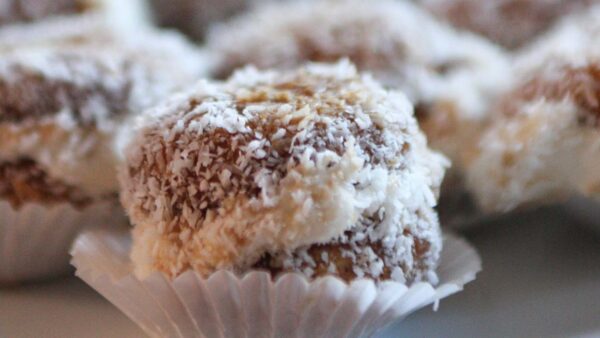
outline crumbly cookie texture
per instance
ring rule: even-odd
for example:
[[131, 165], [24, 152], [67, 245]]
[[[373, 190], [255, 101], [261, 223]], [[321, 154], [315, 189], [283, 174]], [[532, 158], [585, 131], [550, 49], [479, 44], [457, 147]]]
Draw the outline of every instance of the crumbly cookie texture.
[[248, 13], [214, 28], [208, 38], [208, 49], [215, 55], [214, 75], [224, 77], [238, 67], [248, 64], [261, 68], [291, 68], [308, 61], [331, 62], [347, 57], [362, 71], [371, 73], [380, 82], [389, 87], [397, 88], [406, 93], [415, 106], [418, 119], [432, 146], [449, 156], [457, 168], [461, 165], [461, 152], [465, 145], [472, 142], [480, 123], [485, 120], [487, 103], [508, 83], [508, 64], [502, 51], [488, 42], [469, 33], [459, 32], [441, 23], [410, 2], [385, 0], [373, 2], [354, 0], [336, 1], [295, 1], [262, 5]]
[[529, 43], [552, 27], [557, 21], [570, 13], [577, 12], [592, 4], [595, 0], [489, 0], [485, 1], [477, 0], [420, 0], [423, 6], [439, 17], [448, 21], [457, 27], [478, 33], [510, 49], [516, 49], [524, 46]]
[[496, 110], [498, 118], [482, 138], [477, 156], [469, 169], [469, 184], [484, 209], [494, 211], [507, 211], [524, 204], [533, 204], [559, 200], [575, 193], [598, 196], [600, 190], [600, 52], [589, 50], [596, 48], [591, 45], [574, 59], [552, 56], [541, 65], [533, 64], [529, 73], [521, 73], [524, 79], [507, 94]]
[[[37, 170], [43, 172], [48, 181], [74, 188], [91, 198], [113, 194], [119, 189], [115, 170], [118, 160], [114, 147], [116, 132], [126, 119], [157, 103], [201, 75], [201, 59], [191, 61], [197, 51], [178, 37], [148, 31], [128, 37], [112, 35], [108, 32], [103, 35], [87, 35], [81, 39], [57, 38], [56, 43], [45, 42], [34, 34], [40, 28], [33, 24], [20, 33], [25, 39], [17, 48], [0, 42], [0, 78], [0, 166], [12, 166], [23, 161], [33, 161]], [[54, 196], [51, 189], [44, 189], [49, 185], [33, 185], [41, 189], [37, 196]], [[39, 27], [51, 29], [53, 25], [45, 23]], [[161, 50], [169, 47], [175, 47], [171, 50]]]
[[[250, 68], [237, 72], [225, 83], [201, 82], [190, 91], [139, 117], [136, 135], [127, 149], [126, 167], [121, 172], [122, 201], [134, 225], [132, 257], [137, 275], [144, 277], [155, 271], [174, 277], [191, 268], [206, 277], [220, 268], [241, 273], [253, 268], [266, 268], [273, 272], [298, 271], [312, 278], [325, 273], [345, 278], [364, 277], [402, 281], [435, 280], [435, 271], [441, 248], [441, 236], [435, 209], [437, 191], [448, 163], [444, 157], [429, 150], [413, 116], [410, 103], [400, 93], [386, 90], [367, 76], [360, 76], [348, 61], [332, 65], [314, 64], [292, 71], [260, 71]], [[351, 266], [350, 273], [342, 272], [342, 265]]]

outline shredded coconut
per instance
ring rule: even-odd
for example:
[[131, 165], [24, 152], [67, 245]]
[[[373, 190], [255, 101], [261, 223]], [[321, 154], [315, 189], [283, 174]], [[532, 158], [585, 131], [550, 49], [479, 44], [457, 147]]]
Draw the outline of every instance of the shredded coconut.
[[[117, 35], [113, 32], [85, 35], [73, 40], [70, 32], [60, 30], [61, 34], [54, 34], [50, 42], [36, 36], [37, 23], [19, 30], [14, 29], [15, 34], [24, 38], [18, 46], [0, 39], [0, 162], [10, 162], [25, 159], [34, 161], [52, 178], [81, 189], [91, 196], [117, 191], [118, 185], [114, 168], [118, 160], [113, 150], [113, 143], [118, 128], [129, 117], [139, 113], [201, 76], [204, 64], [199, 52], [176, 34], [144, 31], [131, 35]], [[50, 32], [56, 26], [46, 22], [40, 25]]]
[[212, 53], [215, 61], [214, 74], [223, 77], [231, 73], [235, 68], [248, 64], [261, 68], [286, 68], [295, 67], [308, 61], [331, 62], [347, 57], [363, 72], [368, 72], [385, 85], [403, 91], [415, 105], [418, 119], [432, 146], [450, 157], [455, 165], [460, 168], [462, 148], [474, 140], [474, 132], [486, 117], [487, 103], [504, 87], [508, 85], [508, 63], [503, 52], [491, 44], [469, 33], [459, 32], [439, 22], [410, 2], [385, 0], [373, 2], [356, 0], [327, 1], [290, 1], [262, 5], [250, 12], [214, 28], [207, 40], [208, 48]]
[[[367, 76], [360, 77], [352, 65], [345, 61], [334, 65], [314, 64], [299, 70], [286, 72], [262, 71], [250, 68], [237, 72], [225, 83], [200, 82], [196, 87], [139, 117], [137, 134], [127, 150], [127, 165], [122, 172], [122, 201], [135, 225], [132, 257], [138, 274], [143, 277], [155, 269], [173, 277], [191, 268], [206, 276], [220, 268], [241, 272], [264, 263], [265, 254], [275, 258], [267, 266], [275, 271], [284, 267], [313, 277], [321, 261], [328, 273], [339, 273], [323, 253], [313, 257], [305, 249], [320, 243], [344, 246], [343, 253], [351, 259], [355, 276], [367, 276], [375, 279], [392, 278], [383, 267], [401, 266], [405, 279], [418, 280], [435, 269], [441, 247], [439, 225], [433, 208], [436, 204], [435, 191], [439, 187], [447, 162], [442, 156], [430, 151], [412, 116], [410, 104], [400, 93], [387, 91]], [[368, 247], [375, 242], [381, 249], [376, 253]], [[424, 251], [416, 254], [420, 242]], [[187, 240], [181, 241], [183, 231]]]
[[[600, 51], [595, 26], [599, 29], [600, 5], [584, 15], [567, 20], [573, 25], [564, 25], [554, 33], [540, 41], [537, 53], [531, 50], [516, 60], [516, 70], [522, 79], [503, 98], [495, 109], [496, 119], [484, 135], [479, 145], [478, 153], [469, 169], [469, 184], [475, 193], [480, 204], [486, 210], [505, 211], [527, 204], [561, 200], [575, 193], [597, 196], [600, 192], [600, 85]], [[562, 49], [569, 44], [573, 49]]]

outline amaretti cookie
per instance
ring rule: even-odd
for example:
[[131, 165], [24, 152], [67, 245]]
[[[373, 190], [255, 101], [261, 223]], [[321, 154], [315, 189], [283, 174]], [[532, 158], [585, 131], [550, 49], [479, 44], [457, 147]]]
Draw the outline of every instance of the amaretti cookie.
[[208, 49], [213, 52], [216, 65], [213, 73], [219, 77], [225, 77], [238, 67], [248, 64], [261, 68], [291, 68], [308, 61], [327, 62], [348, 58], [362, 71], [370, 73], [387, 87], [397, 88], [406, 93], [415, 106], [416, 115], [432, 146], [450, 157], [455, 168], [460, 168], [463, 145], [473, 142], [473, 136], [486, 116], [488, 102], [508, 83], [508, 65], [503, 52], [491, 44], [471, 34], [457, 31], [437, 21], [415, 5], [405, 1], [381, 1], [369, 2], [354, 0], [338, 1], [296, 1], [262, 5], [250, 12], [214, 28], [208, 39]]
[[478, 0], [419, 0], [423, 5], [433, 13], [439, 17], [446, 20], [457, 27], [478, 33], [503, 46], [512, 49], [523, 47], [548, 30], [560, 19], [570, 14], [584, 9], [596, 0], [488, 0], [484, 1]]
[[[593, 31], [593, 25], [579, 28], [579, 36], [573, 34], [578, 26], [571, 26], [546, 39], [549, 44], [540, 49], [542, 55], [528, 55], [516, 62], [521, 79], [512, 90], [507, 93], [495, 111], [497, 119], [485, 133], [479, 145], [479, 151], [469, 169], [469, 185], [475, 193], [480, 204], [485, 210], [506, 211], [525, 204], [534, 204], [552, 201], [558, 201], [576, 193], [587, 195], [599, 195], [600, 188], [600, 51], [597, 47], [598, 34], [587, 35]], [[577, 20], [578, 23], [597, 21], [600, 12], [596, 11], [595, 20]], [[576, 46], [580, 47], [563, 50], [561, 46]], [[560, 35], [568, 40], [557, 39]]]
[[[160, 43], [162, 47], [180, 45], [178, 38], [164, 45], [171, 37], [157, 33], [154, 35], [138, 34], [130, 40], [149, 41], [157, 39], [145, 49], [139, 44], [128, 44], [129, 39], [113, 37], [96, 40], [92, 35], [82, 40], [52, 44], [34, 43], [0, 51], [0, 215], [0, 282], [17, 281], [43, 277], [63, 271], [68, 267], [68, 248], [77, 231], [86, 226], [115, 224], [122, 213], [117, 201], [118, 191], [116, 168], [119, 158], [115, 146], [115, 137], [121, 125], [128, 118], [157, 103], [182, 86], [200, 77], [201, 66], [190, 66], [189, 58], [195, 58], [193, 47], [182, 45], [177, 50], [161, 51], [155, 45]], [[178, 54], [186, 51], [193, 54]]]
[[330, 275], [349, 280], [359, 277], [406, 282], [423, 280], [434, 281], [441, 248], [441, 234], [435, 210], [436, 195], [448, 162], [444, 157], [430, 150], [412, 114], [412, 106], [401, 93], [386, 90], [367, 76], [360, 76], [350, 63], [342, 62], [334, 65], [314, 64], [298, 70], [282, 71], [260, 71], [250, 68], [237, 72], [225, 83], [202, 82], [186, 93], [139, 117], [137, 133], [127, 149], [126, 165], [121, 174], [122, 201], [134, 226], [131, 258], [137, 275], [142, 278], [157, 271], [174, 278], [191, 269], [206, 277], [220, 270], [243, 273], [256, 269], [265, 269], [273, 273], [294, 271], [312, 277]]

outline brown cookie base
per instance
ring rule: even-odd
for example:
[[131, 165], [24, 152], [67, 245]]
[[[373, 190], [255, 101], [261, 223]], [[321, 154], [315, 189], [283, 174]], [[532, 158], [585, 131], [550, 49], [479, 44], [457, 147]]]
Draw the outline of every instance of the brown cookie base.
[[[351, 282], [359, 277], [354, 270], [354, 263], [352, 258], [344, 255], [344, 251], [350, 251], [350, 246], [343, 244], [321, 244], [308, 247], [307, 254], [314, 260], [315, 265], [311, 266], [304, 264], [303, 268], [310, 268], [314, 270], [313, 278], [317, 278], [327, 276], [336, 276], [347, 282]], [[415, 243], [412, 252], [415, 264], [411, 267], [401, 266], [407, 283], [412, 283], [415, 279], [415, 275], [422, 275], [427, 271], [431, 269], [425, 262], [430, 250], [430, 244], [415, 237]], [[281, 265], [275, 257], [267, 254], [259, 262], [255, 264], [254, 268], [269, 271], [273, 277], [283, 273], [297, 271], [293, 269], [287, 269]], [[385, 264], [381, 275], [375, 278], [380, 281], [391, 280], [394, 266], [389, 266]], [[380, 243], [373, 243], [369, 246], [377, 256], [384, 261], [386, 255]], [[335, 266], [335, 272], [329, 270], [331, 265]], [[362, 277], [373, 278], [373, 276], [366, 275]]]

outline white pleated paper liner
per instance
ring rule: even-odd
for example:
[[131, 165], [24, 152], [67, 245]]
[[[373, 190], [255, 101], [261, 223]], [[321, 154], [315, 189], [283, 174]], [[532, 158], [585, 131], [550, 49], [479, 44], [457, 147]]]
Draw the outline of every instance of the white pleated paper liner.
[[378, 330], [425, 306], [436, 303], [441, 299], [461, 290], [465, 284], [473, 280], [481, 267], [481, 261], [475, 250], [463, 240], [449, 234], [445, 235], [443, 257], [438, 272], [440, 283], [436, 286], [426, 283], [415, 283], [409, 287], [396, 282], [385, 282], [377, 286], [370, 280], [358, 280], [348, 284], [335, 277], [320, 278], [310, 282], [299, 274], [288, 273], [273, 281], [268, 273], [261, 271], [251, 271], [241, 278], [225, 271], [217, 272], [207, 279], [203, 279], [193, 272], [187, 272], [172, 281], [158, 272], [143, 280], [134, 277], [129, 257], [130, 237], [127, 233], [93, 231], [80, 235], [72, 248], [72, 263], [77, 269], [76, 274], [116, 306], [152, 337], [341, 337], [368, 337]]
[[116, 201], [105, 201], [95, 203], [81, 210], [76, 209], [67, 203], [60, 204], [48, 207], [33, 203], [27, 204], [18, 210], [13, 208], [7, 201], [0, 201], [0, 285], [10, 285], [23, 282], [53, 277], [68, 272], [70, 268], [69, 261], [69, 250], [75, 238], [80, 231], [87, 228], [99, 226], [111, 226], [125, 224], [125, 218]]

